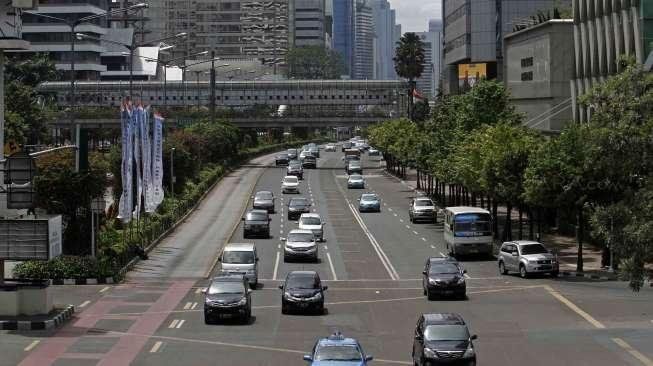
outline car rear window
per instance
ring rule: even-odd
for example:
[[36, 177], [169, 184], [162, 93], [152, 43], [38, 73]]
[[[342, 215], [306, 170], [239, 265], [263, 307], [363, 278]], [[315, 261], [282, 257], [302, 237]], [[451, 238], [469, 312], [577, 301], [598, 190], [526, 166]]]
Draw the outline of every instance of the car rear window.
[[308, 205], [308, 200], [305, 198], [292, 198], [289, 204], [290, 207], [297, 207], [304, 206]]
[[246, 220], [253, 221], [267, 221], [268, 217], [268, 216], [266, 213], [262, 212], [251, 212], [247, 214], [246, 219]]
[[288, 183], [296, 183], [298, 182], [298, 178], [296, 177], [288, 177], [284, 178], [284, 181]]
[[270, 192], [259, 192], [256, 194], [256, 198], [263, 199], [272, 199], [273, 197], [272, 193]]
[[311, 242], [315, 239], [312, 233], [289, 233], [287, 240], [289, 242]]
[[314, 217], [303, 217], [305, 218], [301, 218], [301, 223], [304, 225], [320, 225], [321, 223], [321, 222], [320, 218]]
[[287, 281], [287, 287], [295, 289], [316, 289], [319, 285], [316, 277], [308, 275], [296, 275], [294, 276], [290, 276]]
[[430, 200], [416, 200], [415, 202], [415, 206], [433, 206], [433, 202]]
[[255, 261], [254, 253], [250, 251], [238, 251], [231, 250], [223, 252], [222, 262], [229, 264], [253, 264]]

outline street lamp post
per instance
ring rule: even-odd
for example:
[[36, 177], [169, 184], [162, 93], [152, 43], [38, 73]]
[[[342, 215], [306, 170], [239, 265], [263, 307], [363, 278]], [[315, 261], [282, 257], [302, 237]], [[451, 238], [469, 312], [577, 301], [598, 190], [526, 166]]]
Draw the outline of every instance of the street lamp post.
[[175, 181], [174, 174], [174, 157], [175, 147], [171, 148], [170, 157], [170, 180], [171, 192], [171, 196], [174, 200], [174, 179]]
[[211, 50], [211, 69], [210, 73], [211, 93], [211, 105], [210, 103], [211, 108], [210, 112], [211, 116], [211, 122], [215, 124], [215, 96], [216, 98], [215, 91], [216, 76], [215, 69], [215, 50]]
[[[23, 12], [27, 14], [34, 16], [54, 20], [66, 24], [70, 29], [70, 46], [71, 51], [70, 64], [70, 109], [71, 131], [71, 140], [75, 140], [76, 147], [75, 162], [75, 170], [79, 171], [80, 158], [79, 154], [80, 134], [80, 129], [78, 125], [75, 125], [75, 106], [76, 102], [75, 91], [75, 50], [76, 28], [82, 24], [91, 22], [93, 20], [103, 18], [112, 15], [133, 10], [136, 10], [148, 7], [147, 3], [139, 3], [124, 9], [118, 9], [111, 11], [79, 18], [74, 20], [67, 19], [35, 12]], [[73, 126], [75, 127], [73, 132]]]

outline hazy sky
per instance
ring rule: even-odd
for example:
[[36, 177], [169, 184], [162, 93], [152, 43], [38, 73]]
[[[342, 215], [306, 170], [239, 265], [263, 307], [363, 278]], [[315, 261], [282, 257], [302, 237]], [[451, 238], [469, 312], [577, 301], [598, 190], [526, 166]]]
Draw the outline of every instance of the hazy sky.
[[397, 23], [402, 24], [402, 32], [420, 32], [428, 30], [428, 19], [441, 18], [441, 0], [389, 0], [393, 8], [396, 9], [397, 17]]

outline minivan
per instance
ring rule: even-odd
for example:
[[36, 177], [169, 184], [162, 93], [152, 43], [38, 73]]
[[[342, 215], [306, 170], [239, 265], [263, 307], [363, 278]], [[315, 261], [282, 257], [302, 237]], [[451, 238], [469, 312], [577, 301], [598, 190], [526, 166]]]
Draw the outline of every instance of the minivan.
[[258, 263], [259, 259], [255, 245], [251, 243], [229, 243], [224, 248], [219, 258], [221, 265], [221, 272], [224, 274], [243, 275], [246, 279], [252, 289], [256, 289], [258, 282]]

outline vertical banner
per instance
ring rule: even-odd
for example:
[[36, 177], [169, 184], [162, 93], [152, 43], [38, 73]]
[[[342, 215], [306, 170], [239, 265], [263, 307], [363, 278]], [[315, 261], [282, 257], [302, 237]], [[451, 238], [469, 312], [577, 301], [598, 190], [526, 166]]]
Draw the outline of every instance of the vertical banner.
[[136, 166], [136, 204], [133, 217], [135, 219], [139, 219], [142, 209], [143, 186], [142, 177], [142, 144], [141, 135], [143, 120], [143, 110], [142, 106], [140, 106], [134, 110], [132, 121], [133, 122], [134, 150], [134, 159]]
[[156, 206], [154, 203], [152, 169], [152, 144], [150, 122], [149, 107], [144, 110], [143, 122], [141, 132], [141, 140], [143, 163], [143, 188], [145, 212], [150, 213], [154, 212]]
[[132, 173], [133, 149], [132, 142], [133, 138], [132, 129], [132, 112], [131, 105], [125, 103], [121, 106], [122, 154], [121, 174], [122, 180], [122, 192], [119, 203], [118, 218], [125, 223], [131, 222], [133, 204], [132, 185]]
[[163, 158], [162, 154], [163, 140], [163, 124], [164, 120], [162, 116], [158, 114], [155, 114], [154, 121], [152, 151], [152, 168], [153, 190], [153, 203], [155, 208], [163, 202], [164, 195], [163, 186]]

